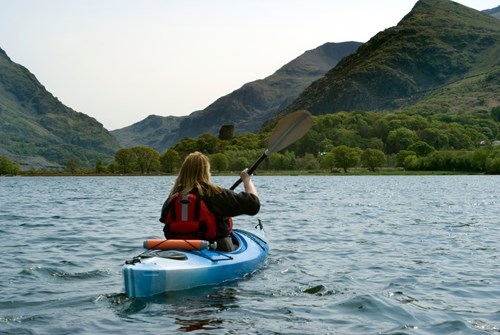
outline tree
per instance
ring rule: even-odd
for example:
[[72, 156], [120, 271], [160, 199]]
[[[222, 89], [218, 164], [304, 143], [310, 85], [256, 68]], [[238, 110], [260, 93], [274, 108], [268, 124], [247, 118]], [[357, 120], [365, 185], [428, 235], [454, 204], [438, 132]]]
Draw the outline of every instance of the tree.
[[335, 133], [334, 134], [333, 143], [340, 146], [340, 145], [352, 147], [356, 147], [360, 145], [361, 141], [361, 139], [357, 131], [356, 130], [340, 128], [341, 129], [336, 129]]
[[334, 147], [331, 140], [326, 138], [319, 143], [319, 146], [320, 152], [328, 152], [334, 148]]
[[262, 149], [261, 136], [258, 135], [260, 134], [246, 133], [239, 136], [235, 137], [231, 140], [230, 145], [238, 148], [239, 149], [248, 149], [246, 150], [255, 149]]
[[422, 165], [423, 170], [436, 171], [443, 171], [450, 170], [448, 171], [455, 170], [453, 164], [454, 156], [455, 156], [453, 151], [436, 151], [421, 159]]
[[457, 151], [453, 152], [453, 156], [452, 158], [451, 165], [454, 171], [456, 170], [461, 171], [471, 171], [473, 170], [472, 165], [473, 167], [473, 153], [463, 150], [461, 151]]
[[250, 167], [250, 163], [248, 159], [245, 157], [238, 157], [229, 163], [232, 170], [242, 171], [243, 169], [248, 168]]
[[381, 139], [382, 141], [386, 141], [390, 128], [389, 122], [388, 120], [384, 118], [380, 118], [375, 121], [373, 125], [373, 131], [374, 135]]
[[14, 175], [18, 174], [20, 169], [18, 164], [14, 164], [8, 157], [4, 155], [0, 155], [0, 175]]
[[133, 166], [136, 160], [136, 157], [132, 149], [128, 148], [129, 149], [119, 149], [115, 154], [115, 161], [117, 164], [120, 171], [125, 174], [131, 172], [133, 168]]
[[435, 148], [438, 149], [446, 148], [449, 144], [448, 137], [443, 133], [442, 129], [438, 129], [437, 127], [429, 127], [418, 131], [418, 135], [420, 139]]
[[435, 148], [428, 144], [428, 143], [421, 141], [417, 141], [417, 142], [409, 146], [407, 150], [415, 152], [418, 156], [424, 157], [435, 151]]
[[197, 144], [197, 150], [206, 154], [211, 154], [216, 153], [221, 145], [220, 146], [221, 141], [216, 137], [210, 134], [203, 134], [198, 137]]
[[184, 138], [179, 142], [171, 149], [173, 149], [178, 152], [181, 157], [185, 157], [189, 154], [193, 152], [198, 151], [198, 144], [196, 140], [192, 138]]
[[284, 155], [280, 153], [274, 152], [268, 156], [268, 168], [272, 170], [286, 170], [286, 163]]
[[335, 166], [335, 156], [332, 151], [328, 152], [321, 157], [320, 163], [320, 167], [329, 169], [332, 172], [334, 170]]
[[500, 122], [500, 106], [495, 106], [497, 107], [493, 107], [491, 111], [491, 115], [494, 120], [498, 122]]
[[465, 130], [463, 126], [457, 123], [453, 123], [446, 131], [447, 137], [448, 137], [449, 145], [452, 149], [458, 150], [463, 149], [469, 149], [473, 147], [473, 142]]
[[486, 173], [493, 174], [500, 174], [500, 147], [497, 147], [497, 149], [493, 150], [491, 154], [488, 157], [486, 161], [485, 167]]
[[396, 153], [400, 151], [406, 149], [415, 142], [417, 141], [417, 135], [415, 131], [409, 129], [404, 127], [401, 127], [397, 129], [390, 131], [388, 135], [386, 144], [388, 153]]
[[355, 167], [359, 164], [360, 160], [360, 150], [357, 148], [353, 148], [349, 147], [342, 145], [335, 148], [331, 151], [334, 156], [335, 165], [343, 169], [346, 174], [349, 168]]
[[306, 153], [304, 156], [296, 159], [295, 164], [296, 169], [301, 170], [312, 170], [317, 169], [319, 168], [319, 164], [317, 158], [311, 153]]
[[224, 153], [227, 157], [229, 161], [229, 165], [228, 169], [235, 171], [240, 171], [245, 168], [249, 168], [253, 162], [259, 158], [262, 154], [262, 150], [256, 150], [250, 149], [252, 150], [225, 150]]
[[160, 166], [160, 154], [155, 150], [151, 148], [144, 146], [137, 146], [132, 148], [132, 151], [135, 156], [137, 165], [141, 173], [144, 174], [144, 173], [149, 174], [153, 170]]
[[486, 169], [486, 163], [487, 159], [490, 154], [489, 150], [483, 148], [479, 148], [474, 151], [472, 158], [472, 164], [473, 168], [475, 171], [484, 172]]
[[210, 158], [211, 167], [215, 170], [220, 172], [221, 171], [226, 171], [229, 165], [229, 160], [225, 154], [221, 153], [217, 153], [213, 155]]
[[371, 148], [364, 150], [364, 151], [361, 156], [361, 160], [364, 165], [368, 167], [370, 171], [375, 172], [377, 168], [379, 168], [383, 166], [387, 163], [387, 158], [383, 151], [376, 149], [370, 149]]
[[378, 138], [374, 137], [370, 137], [372, 138], [363, 139], [362, 142], [363, 148], [369, 148], [374, 149], [383, 150], [384, 146], [384, 144], [382, 140]]
[[486, 163], [486, 172], [489, 174], [500, 174], [500, 157], [495, 157], [497, 158], [489, 158]]
[[178, 168], [180, 167], [181, 163], [180, 156], [178, 152], [173, 149], [168, 149], [168, 150], [164, 152], [160, 158], [160, 164], [162, 168], [162, 170], [168, 173], [172, 173], [173, 172]]
[[414, 151], [406, 150], [400, 150], [396, 155], [396, 166], [399, 167], [404, 167], [404, 163], [407, 157], [410, 156], [417, 156], [415, 152]]
[[119, 170], [118, 164], [114, 161], [113, 161], [108, 164], [107, 169], [110, 173], [114, 174], [115, 173]]
[[418, 170], [420, 165], [419, 162], [419, 160], [416, 155], [410, 155], [406, 156], [402, 164], [403, 168], [407, 170]]
[[70, 172], [71, 173], [76, 173], [76, 172], [80, 167], [80, 162], [78, 158], [76, 157], [71, 157], [67, 160], [66, 167], [66, 171]]
[[96, 167], [95, 168], [97, 173], [102, 173], [106, 172], [106, 168], [102, 160], [103, 159], [97, 159], [96, 163]]
[[269, 156], [269, 168], [273, 170], [289, 170], [293, 169], [294, 161], [295, 161], [295, 157], [289, 154], [288, 150], [287, 152], [283, 153], [271, 153]]
[[318, 152], [322, 150], [319, 146], [321, 145], [321, 141], [325, 137], [312, 129], [306, 133], [300, 140], [291, 145], [288, 149], [294, 151], [298, 156], [306, 154], [304, 153]]

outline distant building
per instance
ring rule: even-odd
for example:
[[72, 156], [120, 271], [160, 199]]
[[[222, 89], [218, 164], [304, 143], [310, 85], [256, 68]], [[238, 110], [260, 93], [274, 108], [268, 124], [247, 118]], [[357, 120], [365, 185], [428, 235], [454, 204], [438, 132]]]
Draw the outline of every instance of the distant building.
[[[498, 140], [496, 140], [491, 143], [492, 148], [493, 147], [500, 146], [500, 141]], [[484, 141], [484, 140], [480, 142], [480, 146], [487, 146], [488, 144], [488, 142]]]

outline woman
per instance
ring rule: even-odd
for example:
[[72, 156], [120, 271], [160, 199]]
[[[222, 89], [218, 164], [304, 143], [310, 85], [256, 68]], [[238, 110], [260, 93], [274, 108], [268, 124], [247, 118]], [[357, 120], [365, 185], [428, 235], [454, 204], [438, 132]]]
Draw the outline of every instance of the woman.
[[248, 168], [239, 173], [244, 186], [244, 192], [237, 193], [231, 190], [222, 188], [210, 181], [210, 165], [208, 157], [199, 152], [194, 152], [187, 156], [183, 163], [178, 176], [168, 198], [162, 208], [160, 221], [165, 223], [164, 232], [166, 238], [197, 239], [205, 239], [211, 242], [217, 242], [217, 250], [226, 251], [233, 251], [235, 248], [230, 234], [232, 230], [232, 221], [231, 217], [244, 214], [251, 215], [257, 214], [260, 209], [260, 203], [257, 191], [248, 173]]

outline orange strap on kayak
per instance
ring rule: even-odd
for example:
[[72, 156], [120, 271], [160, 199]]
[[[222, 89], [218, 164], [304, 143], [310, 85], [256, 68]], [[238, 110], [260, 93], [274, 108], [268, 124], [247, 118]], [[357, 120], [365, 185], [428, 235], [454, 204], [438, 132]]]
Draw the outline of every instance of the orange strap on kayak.
[[208, 241], [204, 240], [190, 240], [170, 239], [166, 240], [158, 239], [149, 239], [144, 241], [143, 245], [145, 249], [160, 250], [195, 250], [216, 249]]

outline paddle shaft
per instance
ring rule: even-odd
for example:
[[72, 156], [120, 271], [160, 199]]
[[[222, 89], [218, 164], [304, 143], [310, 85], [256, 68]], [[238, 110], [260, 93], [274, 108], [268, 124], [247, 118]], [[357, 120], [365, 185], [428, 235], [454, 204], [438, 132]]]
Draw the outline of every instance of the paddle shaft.
[[[253, 174], [253, 173], [260, 164], [270, 153], [279, 151], [299, 139], [311, 128], [313, 121], [311, 114], [305, 110], [301, 110], [288, 115], [279, 121], [273, 130], [273, 131], [269, 140], [269, 146], [259, 159], [256, 161], [248, 171], [249, 176]], [[232, 185], [230, 189], [233, 190], [242, 182], [241, 178]]]
[[[266, 150], [260, 157], [247, 171], [249, 175], [252, 175], [257, 168], [260, 164], [262, 162], [263, 162], [268, 155], [268, 150]], [[230, 190], [233, 190], [242, 183], [242, 179], [240, 178], [231, 186]]]

